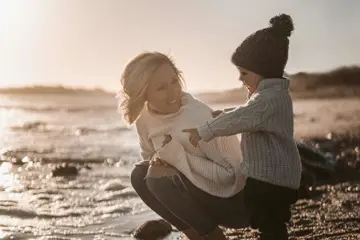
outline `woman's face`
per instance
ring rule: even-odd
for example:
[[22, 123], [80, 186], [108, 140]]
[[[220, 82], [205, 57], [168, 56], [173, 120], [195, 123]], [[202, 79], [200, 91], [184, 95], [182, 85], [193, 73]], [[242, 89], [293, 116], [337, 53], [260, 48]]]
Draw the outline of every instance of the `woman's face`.
[[173, 68], [170, 64], [162, 64], [155, 72], [151, 78], [146, 92], [146, 100], [151, 109], [158, 113], [165, 114], [175, 113], [180, 110], [181, 104], [181, 100], [182, 90], [179, 77], [176, 73]]
[[239, 78], [243, 83], [244, 85], [251, 94], [255, 92], [262, 77], [259, 75], [253, 72], [243, 68], [239, 67], [238, 68], [238, 69], [240, 73], [240, 78]]

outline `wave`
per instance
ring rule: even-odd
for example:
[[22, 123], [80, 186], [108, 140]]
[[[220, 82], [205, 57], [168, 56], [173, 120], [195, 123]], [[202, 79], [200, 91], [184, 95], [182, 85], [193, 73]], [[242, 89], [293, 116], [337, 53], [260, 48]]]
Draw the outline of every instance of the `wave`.
[[58, 149], [52, 146], [47, 148], [26, 148], [28, 147], [18, 148], [14, 147], [4, 148], [0, 149], [0, 163], [5, 162], [20, 166], [25, 165], [30, 168], [32, 168], [34, 164], [36, 166], [50, 163], [55, 164], [68, 164], [72, 166], [79, 167], [80, 169], [84, 167], [88, 168], [90, 164], [104, 164], [107, 166], [126, 166], [134, 162], [138, 161], [138, 157], [137, 153], [125, 149], [123, 150], [118, 150], [110, 154], [106, 151], [97, 152], [89, 156], [89, 154], [76, 154], [76, 156], [72, 155], [74, 154], [71, 150], [63, 149], [62, 148]]
[[9, 128], [14, 131], [40, 131], [44, 132], [48, 130], [46, 128], [47, 124], [46, 122], [38, 121], [29, 121], [31, 122], [26, 122], [21, 125], [10, 126]]
[[[117, 204], [111, 201], [115, 199], [110, 199], [104, 204], [100, 204], [97, 202], [85, 204], [81, 204], [80, 206], [69, 205], [72, 203], [70, 201], [66, 203], [62, 201], [58, 201], [53, 196], [47, 196], [47, 199], [33, 199], [29, 202], [36, 210], [31, 209], [19, 205], [9, 206], [3, 205], [0, 199], [0, 215], [1, 215], [23, 219], [32, 219], [36, 218], [41, 219], [66, 218], [69, 217], [85, 217], [86, 215], [99, 216], [99, 217], [110, 214], [123, 214], [130, 213], [133, 209], [120, 203]], [[135, 198], [138, 196], [135, 194], [129, 195], [124, 199]], [[119, 195], [116, 197], [124, 197]], [[109, 205], [110, 201], [112, 203], [113, 204]], [[118, 198], [114, 200], [120, 200]]]
[[20, 209], [16, 207], [7, 207], [9, 206], [4, 207], [0, 206], [0, 215], [4, 215], [16, 217], [25, 219], [29, 218], [33, 218], [37, 216], [35, 212], [30, 210], [22, 209]]
[[66, 128], [62, 126], [58, 126], [50, 125], [46, 122], [40, 121], [30, 121], [24, 123], [20, 125], [17, 125], [9, 126], [9, 129], [13, 131], [32, 132], [61, 132], [65, 134], [75, 135], [79, 136], [80, 135], [84, 135], [100, 133], [114, 133], [126, 131], [129, 129], [126, 127], [117, 127], [99, 128], [77, 127], [73, 129], [74, 128]]
[[115, 105], [107, 105], [93, 106], [83, 107], [85, 106], [79, 107], [60, 107], [62, 106], [56, 107], [41, 107], [21, 106], [1, 105], [0, 104], [0, 109], [11, 110], [16, 110], [30, 112], [67, 112], [71, 113], [76, 112], [97, 111], [110, 111], [112, 110], [116, 112], [117, 110], [117, 106]]
[[77, 127], [75, 131], [75, 135], [85, 135], [95, 133], [112, 133], [121, 132], [129, 130], [129, 129], [125, 127], [121, 127], [105, 128], [93, 128], [81, 127]]
[[[42, 155], [52, 153], [54, 152], [54, 149], [50, 148], [50, 149], [35, 150], [26, 148], [17, 148], [13, 149], [9, 148], [2, 148], [0, 152], [0, 159], [1, 161], [5, 161], [9, 160], [12, 161], [12, 158], [16, 158], [15, 159], [19, 158], [23, 159], [24, 157], [35, 158]], [[24, 161], [24, 163], [26, 162], [28, 161]]]
[[23, 219], [31, 219], [36, 217], [39, 218], [44, 218], [65, 217], [74, 217], [83, 215], [84, 213], [80, 211], [73, 210], [61, 211], [56, 212], [58, 213], [39, 212], [38, 212], [28, 209], [16, 207], [1, 207], [0, 205], [0, 215], [4, 215]]
[[[54, 156], [53, 157], [49, 156], [44, 156], [44, 154], [29, 150], [27, 151], [11, 150], [0, 153], [0, 162], [10, 162], [16, 165], [21, 165], [25, 164], [29, 162], [39, 162], [42, 164], [46, 164], [50, 163], [57, 164], [70, 164], [73, 166], [81, 166], [94, 163], [94, 164], [105, 163], [109, 164], [108, 157], [100, 157], [90, 158], [86, 157], [80, 158], [74, 158]], [[118, 161], [113, 160], [114, 164]]]

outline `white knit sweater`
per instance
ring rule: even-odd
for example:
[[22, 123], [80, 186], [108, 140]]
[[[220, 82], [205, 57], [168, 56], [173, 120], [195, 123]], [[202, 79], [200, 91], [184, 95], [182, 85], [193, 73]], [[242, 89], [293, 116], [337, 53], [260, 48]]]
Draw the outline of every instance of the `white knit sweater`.
[[[199, 125], [212, 118], [212, 109], [205, 104], [195, 99], [189, 93], [183, 93], [181, 109], [177, 113], [165, 115], [156, 114], [150, 111], [145, 107], [136, 122], [136, 128], [140, 140], [141, 156], [146, 162], [156, 156], [167, 162], [176, 168], [186, 176], [195, 186], [204, 191], [215, 196], [222, 197], [231, 197], [243, 189], [245, 183], [245, 179], [240, 173], [242, 158], [239, 139], [235, 136], [217, 138], [206, 143], [204, 142], [200, 143], [199, 147], [195, 147], [189, 142], [188, 133], [181, 132], [183, 129], [190, 128], [195, 125]], [[171, 142], [161, 148], [164, 138], [164, 134], [170, 134], [172, 138]]]
[[301, 162], [297, 146], [294, 140], [294, 125], [292, 101], [288, 91], [289, 85], [289, 79], [273, 78], [275, 79], [265, 79], [260, 82], [256, 92], [250, 96], [250, 98], [245, 105], [239, 107], [231, 112], [221, 115], [215, 119], [212, 119], [198, 128], [199, 133], [203, 140], [208, 141], [220, 136], [228, 136], [241, 133], [241, 149], [243, 154], [244, 164], [242, 168], [242, 175], [274, 184], [295, 189], [299, 188], [301, 175]]

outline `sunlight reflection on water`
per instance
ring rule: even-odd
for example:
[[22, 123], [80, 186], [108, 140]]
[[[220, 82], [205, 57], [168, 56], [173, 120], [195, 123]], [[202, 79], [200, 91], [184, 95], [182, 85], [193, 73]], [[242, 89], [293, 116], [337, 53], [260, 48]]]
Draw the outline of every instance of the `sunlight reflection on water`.
[[9, 188], [16, 187], [14, 186], [19, 184], [15, 177], [11, 171], [11, 170], [13, 166], [12, 164], [8, 162], [5, 162], [0, 165], [0, 189], [5, 190]]

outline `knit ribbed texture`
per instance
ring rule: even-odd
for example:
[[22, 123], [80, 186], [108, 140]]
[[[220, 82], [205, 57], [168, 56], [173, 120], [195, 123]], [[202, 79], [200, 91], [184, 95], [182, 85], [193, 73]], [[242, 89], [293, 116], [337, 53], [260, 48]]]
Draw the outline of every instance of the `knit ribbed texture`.
[[241, 147], [244, 163], [241, 171], [243, 175], [273, 184], [288, 187], [296, 190], [300, 185], [301, 171], [301, 162], [296, 143], [294, 139], [294, 126], [292, 101], [288, 91], [289, 85], [289, 79], [284, 79], [276, 78], [274, 79], [264, 79], [260, 82], [257, 90], [244, 105], [239, 107], [233, 111], [219, 116], [218, 118], [211, 120], [198, 128], [199, 133], [205, 141], [209, 141], [215, 137], [222, 136], [228, 136], [241, 133]]
[[[154, 114], [145, 107], [136, 123], [137, 131], [140, 141], [141, 155], [144, 160], [149, 160], [156, 156], [172, 165], [185, 175], [189, 180], [193, 184], [200, 189], [212, 195], [220, 197], [230, 197], [236, 194], [243, 189], [245, 183], [245, 179], [241, 173], [242, 157], [239, 140], [237, 136], [221, 137], [208, 142], [202, 142], [198, 147], [194, 147], [189, 141], [189, 137], [188, 133], [183, 133], [182, 129], [191, 128], [212, 119], [212, 109], [205, 104], [195, 99], [189, 94], [185, 93], [182, 99], [182, 106], [179, 112], [173, 114], [165, 115]], [[172, 141], [162, 148], [162, 143], [164, 139], [164, 135], [169, 133], [172, 137]]]

